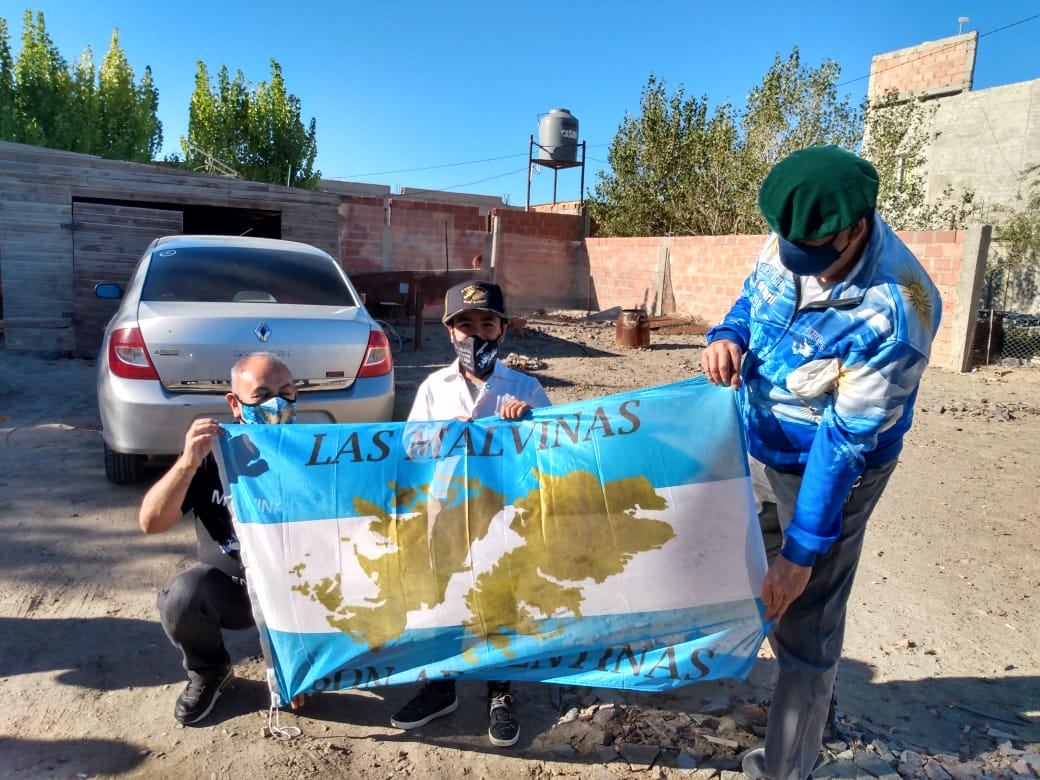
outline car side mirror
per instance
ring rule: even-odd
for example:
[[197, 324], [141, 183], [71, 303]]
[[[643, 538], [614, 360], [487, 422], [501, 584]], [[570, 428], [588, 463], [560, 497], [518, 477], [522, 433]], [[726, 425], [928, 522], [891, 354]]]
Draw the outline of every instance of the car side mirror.
[[109, 300], [120, 300], [123, 296], [123, 290], [121, 286], [113, 283], [100, 283], [95, 285], [95, 294], [97, 298]]

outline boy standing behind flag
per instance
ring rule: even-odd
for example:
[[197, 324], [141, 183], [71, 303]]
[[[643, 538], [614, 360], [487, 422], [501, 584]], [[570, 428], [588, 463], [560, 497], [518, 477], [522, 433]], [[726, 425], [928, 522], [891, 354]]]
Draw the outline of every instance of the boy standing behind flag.
[[[518, 420], [531, 409], [551, 405], [547, 395], [537, 380], [497, 362], [498, 350], [505, 337], [507, 320], [501, 287], [482, 281], [471, 281], [454, 286], [446, 292], [443, 321], [458, 358], [451, 364], [433, 373], [420, 386], [407, 420], [416, 421], [458, 419], [467, 421], [496, 414], [507, 420]], [[454, 679], [428, 681], [413, 699], [392, 716], [391, 725], [403, 729], [418, 728], [457, 709], [456, 685]], [[519, 740], [519, 725], [512, 713], [512, 699], [508, 682], [488, 681], [489, 739], [494, 746], [510, 747]]]

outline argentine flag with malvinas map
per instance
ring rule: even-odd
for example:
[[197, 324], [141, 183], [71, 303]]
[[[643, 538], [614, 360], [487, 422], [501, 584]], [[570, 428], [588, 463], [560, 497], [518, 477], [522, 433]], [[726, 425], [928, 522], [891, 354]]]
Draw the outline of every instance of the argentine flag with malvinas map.
[[519, 422], [490, 417], [473, 421], [227, 427], [217, 452], [238, 535], [276, 704], [305, 692], [385, 686], [446, 677], [547, 682], [658, 691], [698, 681], [747, 675], [765, 634], [759, 592], [766, 566], [734, 393], [700, 378], [534, 411]]

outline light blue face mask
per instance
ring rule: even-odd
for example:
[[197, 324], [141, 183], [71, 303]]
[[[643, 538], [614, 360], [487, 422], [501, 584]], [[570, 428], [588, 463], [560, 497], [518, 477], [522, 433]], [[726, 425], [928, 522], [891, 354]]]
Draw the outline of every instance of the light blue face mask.
[[288, 424], [293, 422], [296, 414], [296, 402], [279, 396], [274, 396], [260, 403], [254, 404], [248, 404], [238, 399], [241, 407], [242, 420], [244, 424], [258, 425], [269, 424]]

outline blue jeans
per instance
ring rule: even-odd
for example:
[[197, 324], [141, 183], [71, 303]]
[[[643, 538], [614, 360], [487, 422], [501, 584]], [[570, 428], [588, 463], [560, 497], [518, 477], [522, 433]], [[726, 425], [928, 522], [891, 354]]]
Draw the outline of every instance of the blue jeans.
[[[866, 470], [845, 499], [841, 534], [828, 551], [818, 557], [805, 590], [792, 604], [768, 637], [777, 661], [778, 675], [771, 702], [765, 742], [765, 776], [774, 780], [804, 780], [810, 776], [818, 757], [844, 636], [847, 602], [851, 591], [862, 548], [867, 522], [897, 465], [895, 461]], [[801, 475], [778, 472], [751, 458], [752, 479], [768, 561], [772, 562], [782, 547], [784, 530], [791, 520], [801, 481]]]

